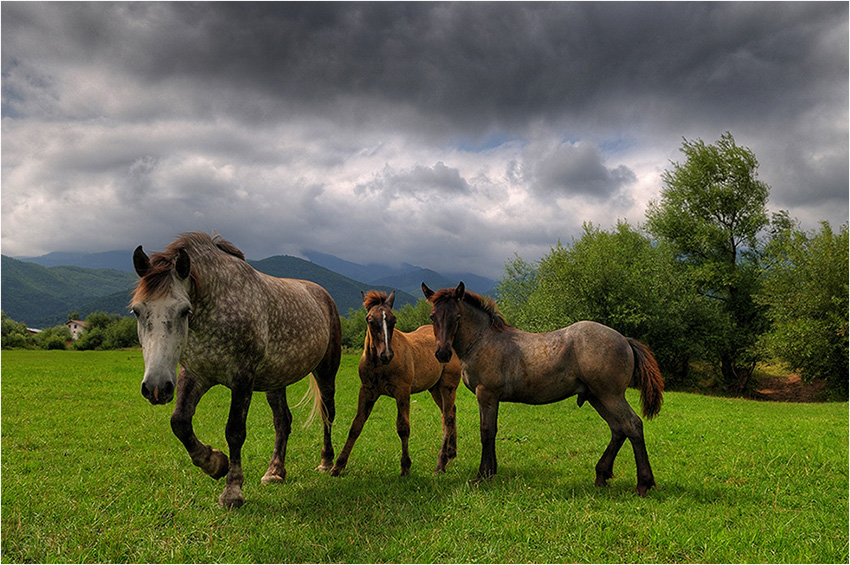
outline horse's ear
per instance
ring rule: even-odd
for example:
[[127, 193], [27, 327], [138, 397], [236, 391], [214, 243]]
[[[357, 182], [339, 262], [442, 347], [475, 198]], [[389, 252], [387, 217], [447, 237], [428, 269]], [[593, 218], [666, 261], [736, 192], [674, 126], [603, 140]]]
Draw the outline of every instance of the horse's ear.
[[389, 308], [392, 308], [393, 306], [394, 301], [395, 297], [395, 290], [393, 290], [390, 294], [385, 301]]
[[459, 284], [456, 288], [455, 291], [455, 298], [459, 300], [460, 300], [464, 297], [465, 291], [465, 286], [464, 284], [461, 280]]
[[191, 265], [189, 256], [185, 249], [180, 248], [178, 252], [175, 265], [176, 273], [181, 280], [184, 280], [189, 277], [191, 269]]
[[366, 307], [366, 297], [365, 293], [361, 290], [360, 292], [363, 302], [364, 310]]
[[135, 250], [133, 254], [133, 263], [136, 273], [142, 278], [149, 272], [151, 265], [148, 256], [144, 252], [142, 247], [140, 244]]
[[424, 282], [422, 282], [421, 287], [426, 300], [430, 300], [430, 298], [436, 293], [428, 287], [427, 286]]

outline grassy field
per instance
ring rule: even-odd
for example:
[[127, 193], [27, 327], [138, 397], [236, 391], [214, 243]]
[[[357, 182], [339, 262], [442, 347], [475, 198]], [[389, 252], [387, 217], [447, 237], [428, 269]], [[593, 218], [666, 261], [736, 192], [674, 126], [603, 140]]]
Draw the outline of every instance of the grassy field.
[[[393, 400], [381, 398], [352, 454], [345, 474], [337, 479], [314, 470], [319, 461], [321, 427], [302, 428], [309, 407], [297, 408], [287, 459], [287, 483], [260, 486], [273, 444], [271, 413], [263, 395], [254, 395], [243, 456], [246, 506], [231, 512], [215, 506], [223, 485], [196, 469], [168, 426], [172, 407], [150, 406], [139, 393], [143, 364], [140, 351], [98, 352], [3, 351], [2, 360], [2, 562], [848, 562], [848, 404], [779, 404], [668, 393], [659, 418], [645, 424], [648, 449], [658, 485], [645, 500], [634, 496], [635, 464], [628, 444], [622, 449], [610, 488], [594, 488], [594, 466], [609, 438], [608, 428], [588, 404], [579, 409], [574, 401], [539, 407], [502, 404], [498, 442], [499, 474], [490, 484], [471, 485], [479, 459], [478, 416], [473, 395], [463, 388], [458, 395], [459, 457], [442, 476], [432, 474], [440, 441], [439, 412], [427, 394], [414, 396], [411, 413], [412, 476], [401, 479]], [[224, 425], [230, 392], [218, 386], [201, 400], [195, 427], [200, 439], [226, 451]], [[345, 356], [338, 378], [335, 448], [340, 451], [356, 408], [357, 356]], [[306, 389], [306, 381], [293, 386], [289, 398], [296, 401]], [[628, 391], [631, 404], [638, 405], [637, 391]]]

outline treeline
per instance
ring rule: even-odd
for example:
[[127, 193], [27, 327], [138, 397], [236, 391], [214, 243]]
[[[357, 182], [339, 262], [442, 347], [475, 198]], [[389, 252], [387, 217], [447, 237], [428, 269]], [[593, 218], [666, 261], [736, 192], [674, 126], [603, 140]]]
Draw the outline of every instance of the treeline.
[[654, 351], [669, 385], [685, 382], [696, 361], [715, 368], [722, 388], [738, 394], [746, 390], [758, 362], [779, 361], [806, 381], [823, 379], [833, 397], [848, 398], [848, 225], [842, 225], [837, 232], [825, 221], [818, 230], [805, 232], [785, 211], [769, 214], [766, 205], [770, 188], [756, 177], [757, 162], [751, 150], [738, 146], [728, 132], [714, 145], [685, 141], [682, 151], [688, 158], [664, 173], [661, 200], [649, 203], [645, 226], [637, 227], [621, 221], [610, 232], [588, 224], [580, 237], [565, 246], [559, 242], [539, 263], [531, 264], [517, 256], [506, 264], [505, 275], [497, 288], [501, 310], [511, 324], [529, 331], [551, 331], [582, 319], [593, 319], [647, 343]]
[[91, 313], [85, 320], [85, 328], [78, 340], [73, 340], [70, 330], [66, 325], [45, 329], [37, 333], [31, 333], [25, 323], [13, 321], [2, 312], [1, 333], [2, 349], [19, 348], [57, 350], [71, 349], [78, 350], [99, 350], [138, 347], [137, 327], [135, 318], [100, 312]]

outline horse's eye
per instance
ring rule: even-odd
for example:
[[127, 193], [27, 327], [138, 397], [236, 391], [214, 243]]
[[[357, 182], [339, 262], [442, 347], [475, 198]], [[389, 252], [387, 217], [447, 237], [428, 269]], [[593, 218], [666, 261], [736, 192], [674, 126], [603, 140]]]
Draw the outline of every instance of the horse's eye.
[[138, 318], [139, 316], [139, 311], [138, 307], [133, 307], [132, 309], [131, 307], [131, 312], [133, 315], [134, 316]]
[[192, 313], [191, 309], [187, 307], [188, 308], [184, 308], [180, 313], [180, 318], [185, 318], [191, 315]]

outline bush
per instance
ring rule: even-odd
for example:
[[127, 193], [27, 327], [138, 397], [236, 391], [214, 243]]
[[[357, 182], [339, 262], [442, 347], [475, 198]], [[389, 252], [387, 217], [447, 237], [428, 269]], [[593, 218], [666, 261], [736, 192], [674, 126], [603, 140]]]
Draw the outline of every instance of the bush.
[[7, 317], [6, 312], [0, 312], [0, 332], [2, 335], [2, 348], [21, 348], [26, 347], [31, 344], [31, 336], [25, 323], [15, 321]]
[[846, 399], [848, 395], [848, 242], [848, 227], [845, 223], [838, 234], [834, 233], [828, 223], [824, 222], [818, 233], [805, 233], [792, 225], [774, 237], [767, 254], [768, 266], [763, 291], [756, 297], [761, 303], [768, 306], [771, 329], [760, 342], [770, 355], [784, 362], [800, 374], [804, 381], [823, 379], [833, 395]]

